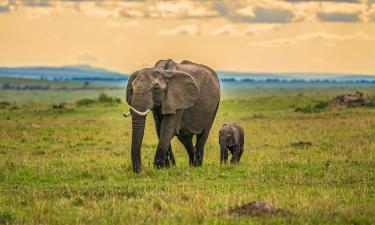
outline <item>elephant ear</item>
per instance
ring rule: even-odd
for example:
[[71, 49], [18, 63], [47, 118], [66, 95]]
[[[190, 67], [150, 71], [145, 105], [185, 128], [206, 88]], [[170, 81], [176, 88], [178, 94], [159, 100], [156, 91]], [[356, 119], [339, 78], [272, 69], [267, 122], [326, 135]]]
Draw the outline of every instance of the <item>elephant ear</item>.
[[132, 100], [133, 90], [132, 82], [136, 79], [138, 75], [138, 71], [137, 71], [132, 74], [131, 75], [128, 80], [128, 82], [126, 90], [126, 100], [129, 105], [130, 105]]
[[188, 108], [194, 106], [195, 101], [198, 99], [200, 91], [196, 82], [194, 78], [189, 74], [181, 71], [173, 70], [163, 70], [163, 77], [166, 79], [168, 87], [167, 89], [165, 98], [162, 104], [162, 114], [175, 114], [177, 109], [183, 109]]
[[234, 139], [236, 144], [239, 145], [240, 143], [240, 133], [238, 129], [236, 127], [232, 126], [231, 127], [231, 128], [233, 132]]
[[176, 63], [171, 59], [167, 59], [169, 60], [160, 60], [153, 66], [156, 68], [162, 69], [165, 70], [176, 70], [177, 68]]

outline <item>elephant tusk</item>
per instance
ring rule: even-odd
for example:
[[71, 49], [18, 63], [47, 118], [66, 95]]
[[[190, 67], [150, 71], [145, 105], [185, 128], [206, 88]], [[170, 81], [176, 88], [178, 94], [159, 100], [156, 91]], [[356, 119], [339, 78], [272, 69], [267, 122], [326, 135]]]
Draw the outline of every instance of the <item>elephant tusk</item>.
[[130, 109], [137, 114], [141, 116], [146, 116], [150, 111], [150, 109], [145, 110], [147, 111], [141, 112], [137, 110], [131, 106], [129, 106]]
[[131, 115], [131, 113], [129, 112], [123, 112], [123, 116], [126, 117], [132, 116]]
[[[150, 111], [150, 109], [147, 109], [147, 110], [143, 112], [139, 111], [132, 107], [133, 106], [128, 105], [131, 111], [132, 111], [138, 115], [142, 116], [146, 116]], [[132, 115], [130, 111], [126, 112], [123, 112], [123, 116], [126, 117], [128, 117]]]
[[[131, 110], [132, 111], [138, 115], [141, 116], [146, 116], [150, 111], [150, 109], [145, 110], [147, 111], [142, 112], [137, 110], [131, 106], [129, 104], [129, 107]], [[126, 115], [128, 115], [127, 112]], [[125, 117], [125, 114], [124, 115]]]

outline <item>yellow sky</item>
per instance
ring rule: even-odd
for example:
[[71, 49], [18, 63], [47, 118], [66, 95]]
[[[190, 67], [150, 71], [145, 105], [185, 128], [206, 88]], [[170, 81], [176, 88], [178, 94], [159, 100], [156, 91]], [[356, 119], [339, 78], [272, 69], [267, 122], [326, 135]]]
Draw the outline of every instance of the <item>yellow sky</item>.
[[[284, 11], [276, 11], [269, 5], [253, 6], [259, 3], [246, 2], [242, 5], [233, 5], [231, 1], [179, 1], [177, 7], [172, 1], [159, 7], [156, 3], [161, 1], [129, 2], [130, 5], [117, 5], [118, 1], [106, 1], [106, 5], [98, 5], [92, 2], [40, 6], [39, 4], [27, 5], [23, 2], [0, 1], [0, 66], [24, 66], [49, 65], [88, 64], [122, 72], [128, 72], [152, 65], [159, 59], [171, 58], [177, 60], [187, 59], [208, 65], [217, 70], [264, 72], [321, 72], [375, 74], [375, 24], [372, 20], [372, 2], [366, 2], [367, 8], [354, 8], [361, 3], [353, 3], [353, 12], [346, 8], [340, 8], [341, 3], [335, 1], [329, 6], [307, 4], [303, 10], [288, 14], [288, 9], [301, 8], [303, 5], [289, 3], [274, 7], [285, 7]], [[122, 7], [127, 10], [125, 15], [119, 11]], [[261, 11], [262, 7], [270, 11]], [[179, 3], [189, 2], [183, 6]], [[181, 13], [176, 15], [174, 9]], [[224, 3], [216, 6], [216, 2]]]

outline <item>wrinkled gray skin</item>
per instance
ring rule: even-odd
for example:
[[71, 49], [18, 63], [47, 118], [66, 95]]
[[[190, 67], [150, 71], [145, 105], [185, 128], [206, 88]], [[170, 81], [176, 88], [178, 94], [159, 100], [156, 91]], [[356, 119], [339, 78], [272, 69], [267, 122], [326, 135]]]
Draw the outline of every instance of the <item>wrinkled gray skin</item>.
[[[154, 165], [158, 168], [166, 167], [175, 164], [173, 153], [170, 144], [171, 139], [176, 136], [185, 147], [189, 156], [189, 164], [192, 166], [199, 166], [203, 163], [204, 147], [216, 114], [220, 99], [220, 87], [217, 75], [214, 71], [206, 66], [187, 61], [177, 63], [170, 59], [158, 61], [153, 68], [146, 68], [135, 72], [130, 76], [126, 92], [126, 99], [129, 105], [139, 111], [143, 112], [150, 108], [152, 111], [159, 140], [154, 160]], [[132, 120], [132, 138], [131, 153], [133, 168], [134, 172], [141, 172], [141, 148], [144, 132], [146, 117], [137, 114], [131, 110]], [[194, 146], [192, 141], [193, 135], [197, 135], [197, 141]]]
[[244, 145], [244, 132], [242, 128], [237, 124], [232, 122], [228, 122], [230, 123], [226, 123], [220, 128], [219, 133], [219, 141], [221, 153], [220, 162], [226, 164], [228, 161], [228, 150], [231, 152], [232, 156], [231, 163], [239, 163], [241, 157], [243, 153]]

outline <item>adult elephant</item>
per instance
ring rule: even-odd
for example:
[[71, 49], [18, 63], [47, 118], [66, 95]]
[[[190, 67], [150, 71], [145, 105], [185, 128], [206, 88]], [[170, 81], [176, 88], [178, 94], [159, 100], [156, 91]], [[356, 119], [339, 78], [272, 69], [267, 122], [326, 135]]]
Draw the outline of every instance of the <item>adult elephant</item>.
[[[144, 132], [146, 115], [152, 110], [159, 141], [155, 156], [154, 163], [158, 169], [175, 163], [170, 143], [173, 136], [177, 136], [188, 152], [189, 158], [189, 164], [193, 166], [198, 166], [202, 164], [204, 152], [204, 147], [217, 111], [220, 99], [220, 84], [216, 73], [209, 67], [188, 61], [184, 61], [177, 63], [170, 59], [158, 61], [153, 68], [147, 68], [134, 72], [129, 79], [126, 92], [126, 100], [129, 105], [130, 111], [123, 116], [132, 116], [132, 134], [131, 155], [134, 172], [141, 172], [141, 148]], [[198, 137], [194, 147], [192, 140], [194, 134]]]

